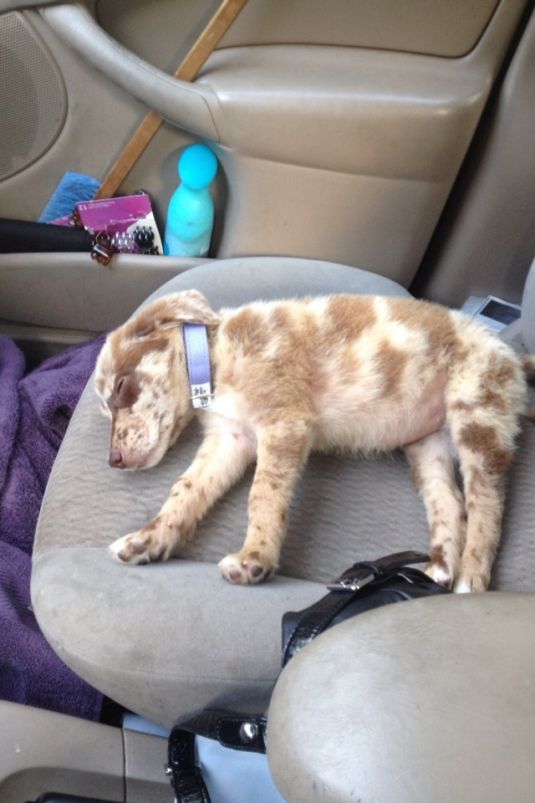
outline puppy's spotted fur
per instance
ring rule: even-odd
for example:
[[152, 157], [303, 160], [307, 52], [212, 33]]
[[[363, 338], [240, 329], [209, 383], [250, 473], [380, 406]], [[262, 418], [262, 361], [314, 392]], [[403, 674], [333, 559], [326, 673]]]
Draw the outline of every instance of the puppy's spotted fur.
[[[182, 333], [183, 322], [204, 323], [208, 329], [214, 386], [213, 406], [196, 412], [205, 428], [205, 438], [190, 468], [176, 481], [159, 513], [145, 527], [116, 541], [110, 548], [123, 562], [142, 563], [178, 555], [198, 522], [215, 501], [242, 476], [247, 466], [256, 460], [256, 469], [249, 497], [249, 522], [243, 549], [220, 562], [222, 576], [234, 583], [257, 583], [277, 569], [293, 488], [311, 450], [348, 450], [365, 454], [405, 447], [415, 484], [423, 498], [431, 531], [429, 575], [458, 591], [481, 591], [487, 588], [500, 534], [504, 492], [504, 477], [512, 457], [519, 418], [526, 404], [526, 372], [535, 372], [535, 357], [522, 360], [494, 335], [464, 315], [427, 302], [370, 296], [335, 296], [252, 304], [215, 313], [200, 293], [190, 290], [158, 299], [108, 336], [97, 363], [96, 388], [112, 420], [110, 463], [125, 469], [146, 468], [156, 465], [193, 417]], [[454, 477], [454, 458], [459, 462], [464, 492], [459, 489]]]

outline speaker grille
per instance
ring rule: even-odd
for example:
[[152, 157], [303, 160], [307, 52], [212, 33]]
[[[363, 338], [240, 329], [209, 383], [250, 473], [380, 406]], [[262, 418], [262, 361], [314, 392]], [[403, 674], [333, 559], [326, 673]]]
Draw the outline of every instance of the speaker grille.
[[0, 181], [25, 168], [45, 152], [55, 140], [64, 123], [66, 112], [66, 96], [62, 80], [52, 57], [42, 45], [21, 14], [10, 13], [0, 16]]

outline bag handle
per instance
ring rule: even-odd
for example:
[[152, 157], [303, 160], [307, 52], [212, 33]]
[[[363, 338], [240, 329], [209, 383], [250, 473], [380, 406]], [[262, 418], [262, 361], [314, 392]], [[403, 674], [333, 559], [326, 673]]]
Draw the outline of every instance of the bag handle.
[[195, 764], [195, 734], [175, 726], [172, 731], [168, 744], [168, 765], [166, 769], [166, 774], [170, 779], [175, 796], [175, 803], [211, 803], [209, 794], [204, 783], [201, 770]]
[[169, 738], [167, 774], [170, 778], [175, 795], [175, 803], [210, 803], [210, 797], [202, 776], [202, 771], [195, 763], [195, 736], [202, 736], [216, 740], [224, 747], [251, 752], [265, 753], [265, 736], [267, 721], [266, 715], [252, 715], [214, 708], [204, 710], [190, 719], [173, 728]]
[[337, 580], [326, 586], [331, 591], [354, 591], [359, 590], [372, 581], [392, 574], [402, 568], [412, 564], [429, 562], [429, 556], [424, 553], [413, 551], [404, 551], [379, 558], [374, 561], [365, 561], [356, 563], [342, 574]]
[[[429, 556], [421, 552], [405, 551], [385, 556], [374, 561], [357, 562], [332, 583], [328, 584], [329, 593], [303, 611], [296, 626], [283, 642], [282, 649], [282, 667], [304, 646], [326, 629], [329, 624], [351, 601], [354, 593], [363, 589], [372, 582], [388, 577], [411, 564], [428, 562]], [[296, 616], [294, 612], [283, 615], [283, 635], [285, 631], [284, 623], [287, 618]]]

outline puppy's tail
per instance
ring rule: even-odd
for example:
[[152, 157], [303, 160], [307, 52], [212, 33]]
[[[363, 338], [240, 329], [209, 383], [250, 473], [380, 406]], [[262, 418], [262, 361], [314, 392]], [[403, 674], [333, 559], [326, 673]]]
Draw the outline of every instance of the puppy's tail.
[[[526, 379], [529, 383], [535, 382], [535, 355], [521, 355], [521, 361]], [[531, 421], [535, 422], [535, 406], [528, 406], [523, 413], [524, 417]]]
[[526, 378], [530, 382], [535, 382], [535, 355], [521, 355], [521, 362]]

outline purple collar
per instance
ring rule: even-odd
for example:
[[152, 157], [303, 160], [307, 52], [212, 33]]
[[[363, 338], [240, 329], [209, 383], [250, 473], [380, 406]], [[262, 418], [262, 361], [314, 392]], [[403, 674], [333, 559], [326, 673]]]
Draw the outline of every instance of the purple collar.
[[190, 383], [192, 404], [194, 408], [205, 408], [211, 405], [213, 396], [212, 389], [208, 339], [206, 325], [185, 323], [183, 327], [183, 334], [188, 373]]

